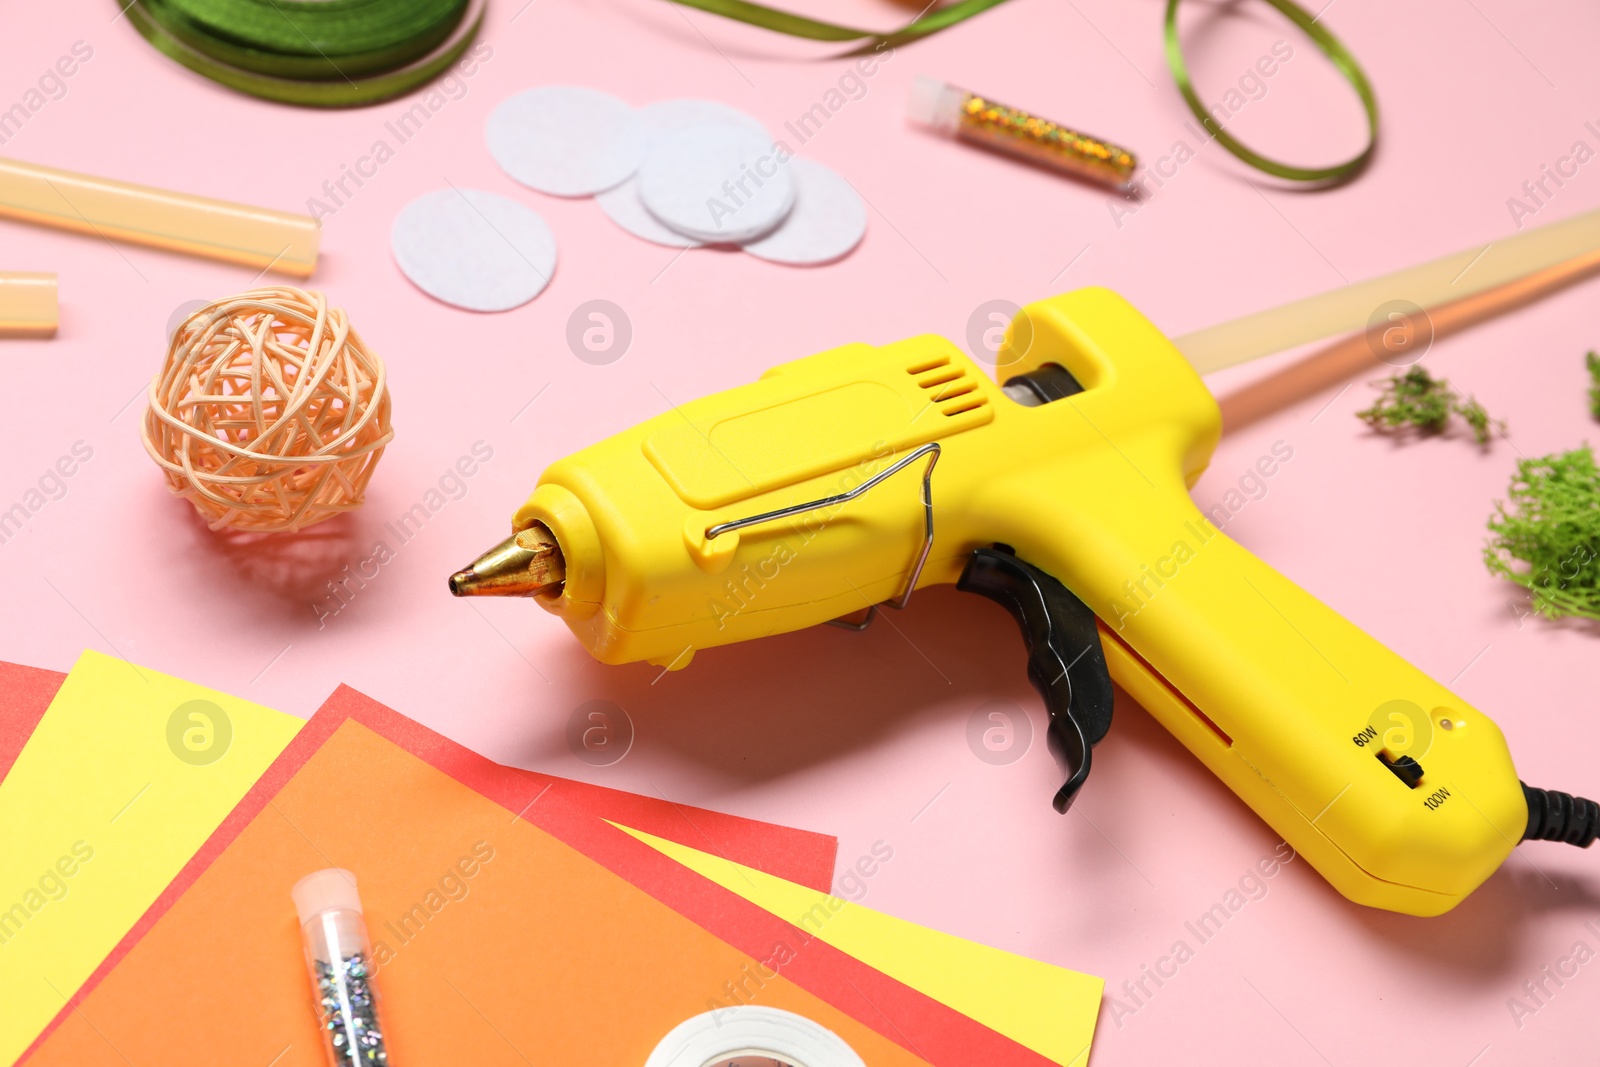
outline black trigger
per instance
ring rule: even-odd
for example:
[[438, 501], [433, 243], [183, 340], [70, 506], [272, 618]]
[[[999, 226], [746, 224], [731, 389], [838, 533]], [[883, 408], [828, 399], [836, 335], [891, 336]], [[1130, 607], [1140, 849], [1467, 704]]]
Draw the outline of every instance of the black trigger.
[[957, 584], [958, 589], [983, 595], [999, 603], [1017, 620], [1027, 647], [1029, 678], [1043, 699], [1050, 716], [1049, 744], [1066, 767], [1067, 779], [1052, 801], [1057, 812], [1067, 812], [1092, 767], [1092, 747], [1105, 737], [1112, 720], [1114, 693], [1093, 611], [1051, 575], [1017, 558], [1007, 545], [975, 550]]

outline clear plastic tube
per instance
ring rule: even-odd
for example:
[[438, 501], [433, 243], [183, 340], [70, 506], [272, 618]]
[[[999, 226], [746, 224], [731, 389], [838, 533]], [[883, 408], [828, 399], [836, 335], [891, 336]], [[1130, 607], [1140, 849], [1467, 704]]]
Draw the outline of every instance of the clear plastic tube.
[[300, 921], [314, 1001], [324, 1035], [324, 1042], [331, 1067], [371, 1067], [388, 1063], [385, 1037], [378, 1019], [376, 994], [372, 982], [372, 954], [353, 873], [332, 867], [304, 877], [291, 890]]

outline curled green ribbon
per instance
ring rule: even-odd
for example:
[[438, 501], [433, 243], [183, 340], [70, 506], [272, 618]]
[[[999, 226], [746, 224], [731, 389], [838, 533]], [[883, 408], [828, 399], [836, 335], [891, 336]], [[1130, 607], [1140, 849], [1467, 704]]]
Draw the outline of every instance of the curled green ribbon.
[[1315, 17], [1288, 0], [1265, 0], [1307, 35], [1346, 78], [1360, 97], [1368, 122], [1368, 139], [1365, 148], [1357, 155], [1342, 163], [1322, 168], [1305, 168], [1277, 162], [1254, 151], [1226, 132], [1205, 107], [1192, 85], [1181, 47], [1177, 24], [1177, 12], [1181, 0], [1168, 0], [1165, 15], [1164, 39], [1167, 63], [1179, 90], [1191, 111], [1218, 143], [1242, 161], [1263, 172], [1286, 180], [1335, 184], [1349, 179], [1366, 166], [1375, 151], [1378, 129], [1378, 109], [1375, 96], [1368, 80], [1354, 57], [1340, 41], [1315, 21]]
[[894, 46], [931, 35], [1001, 4], [1007, 0], [964, 0], [919, 16], [898, 30], [883, 32], [857, 29], [800, 16], [745, 0], [671, 0], [678, 4], [789, 35], [812, 40], [835, 42], [865, 41], [855, 52], [867, 52], [884, 45]]
[[[1220, 145], [1249, 166], [1285, 180], [1332, 184], [1352, 178], [1371, 160], [1379, 131], [1377, 102], [1369, 82], [1355, 58], [1338, 39], [1318, 24], [1316, 18], [1289, 0], [1266, 0], [1308, 36], [1355, 88], [1367, 115], [1369, 134], [1366, 147], [1354, 158], [1330, 167], [1306, 168], [1280, 163], [1258, 153], [1231, 136], [1211, 115], [1192, 86], [1177, 31], [1177, 10], [1181, 0], [1168, 0], [1165, 17], [1165, 51], [1168, 67], [1188, 107]], [[931, 35], [999, 5], [1007, 0], [964, 0], [919, 16], [895, 31], [883, 32], [863, 30], [812, 19], [746, 0], [670, 0], [681, 5], [800, 38], [833, 42], [864, 41], [853, 53], [868, 52], [885, 45], [894, 46]]]

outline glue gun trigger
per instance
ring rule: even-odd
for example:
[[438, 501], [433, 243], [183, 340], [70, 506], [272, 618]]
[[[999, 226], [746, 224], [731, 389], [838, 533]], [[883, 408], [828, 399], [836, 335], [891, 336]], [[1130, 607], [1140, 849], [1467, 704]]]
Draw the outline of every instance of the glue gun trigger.
[[1112, 718], [1114, 693], [1093, 611], [1051, 575], [1017, 558], [1008, 546], [998, 545], [974, 551], [956, 587], [963, 591], [977, 593], [996, 601], [1017, 620], [1029, 654], [1028, 675], [1043, 699], [1050, 716], [1049, 744], [1065, 765], [1068, 778], [1052, 799], [1055, 810], [1065, 814], [1091, 771], [1092, 749], [1108, 732]]

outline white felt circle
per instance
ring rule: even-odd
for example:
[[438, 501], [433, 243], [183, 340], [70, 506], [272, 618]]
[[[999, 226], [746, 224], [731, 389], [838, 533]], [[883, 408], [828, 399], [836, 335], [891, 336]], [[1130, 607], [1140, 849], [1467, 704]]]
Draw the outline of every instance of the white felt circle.
[[866, 1067], [863, 1061], [842, 1038], [811, 1020], [797, 1014], [764, 1006], [740, 1005], [693, 1016], [670, 1031], [653, 1050], [644, 1067], [704, 1067], [733, 1055], [766, 1056], [800, 1067]]
[[678, 233], [665, 225], [650, 213], [639, 196], [637, 179], [631, 178], [618, 186], [597, 194], [595, 198], [606, 215], [620, 227], [636, 236], [658, 244], [676, 248], [699, 247], [702, 242]]
[[808, 159], [794, 158], [789, 163], [796, 185], [796, 202], [790, 213], [773, 232], [743, 246], [745, 251], [764, 259], [792, 265], [822, 264], [838, 259], [850, 252], [866, 234], [867, 212], [862, 199], [849, 182], [832, 169]]
[[479, 190], [450, 188], [427, 193], [404, 206], [391, 227], [391, 245], [396, 261], [406, 276], [424, 292], [446, 303], [476, 311], [502, 311], [521, 305], [538, 295], [548, 283], [556, 265], [556, 243], [550, 228], [537, 213], [509, 198]]
[[[638, 139], [641, 159], [647, 156], [651, 148], [665, 138], [690, 127], [710, 123], [726, 123], [745, 126], [765, 134], [765, 127], [755, 118], [717, 101], [685, 98], [655, 102], [639, 108], [625, 135]], [[640, 198], [636, 179], [630, 179], [597, 195], [596, 199], [606, 214], [624, 230], [651, 242], [674, 248], [698, 247], [702, 242], [676, 232], [651, 215]]]
[[637, 120], [628, 135], [642, 139], [646, 151], [667, 135], [700, 125], [715, 124], [741, 125], [767, 135], [766, 127], [754, 117], [718, 101], [692, 98], [677, 98], [652, 103], [638, 108], [635, 114]]
[[740, 124], [721, 122], [692, 126], [664, 137], [652, 147], [638, 173], [639, 196], [650, 213], [675, 231], [706, 243], [742, 243], [770, 232], [787, 214], [794, 203], [795, 181], [770, 136]]
[[574, 86], [547, 86], [524, 91], [502, 101], [489, 116], [484, 130], [489, 153], [508, 174], [523, 185], [554, 195], [572, 197], [587, 196], [617, 185], [632, 175], [643, 157], [643, 141], [634, 133], [635, 111], [625, 102], [598, 90]]

